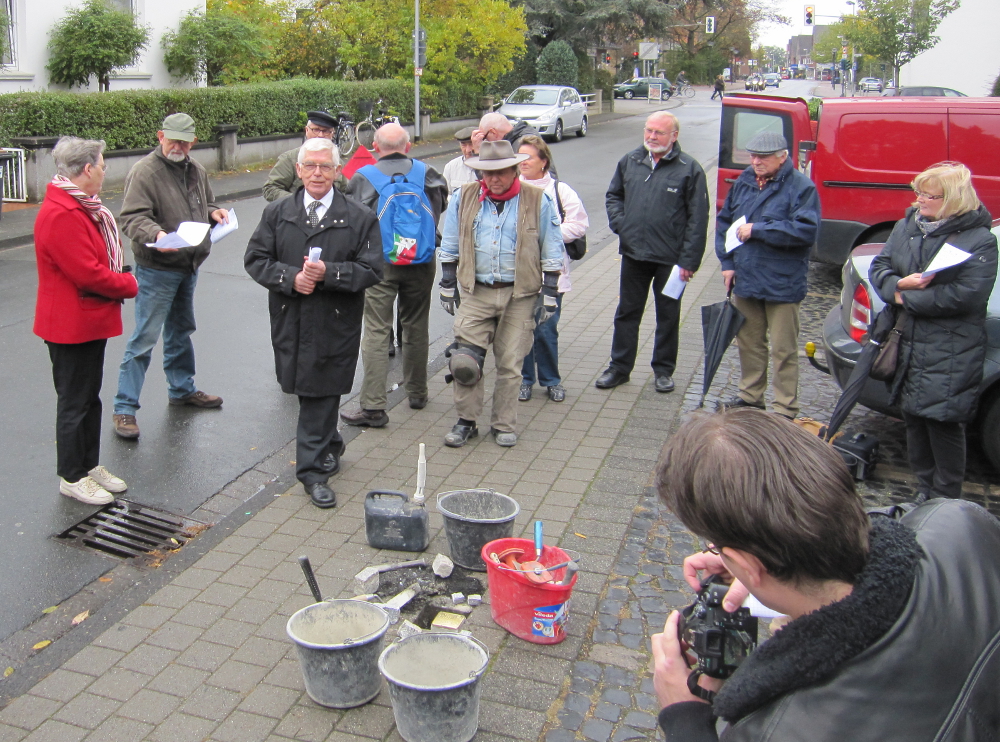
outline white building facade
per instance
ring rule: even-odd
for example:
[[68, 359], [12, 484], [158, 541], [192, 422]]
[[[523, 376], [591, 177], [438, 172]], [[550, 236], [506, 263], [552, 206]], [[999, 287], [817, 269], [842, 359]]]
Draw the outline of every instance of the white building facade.
[[974, 97], [989, 95], [995, 80], [1000, 73], [1000, 46], [997, 42], [997, 30], [1000, 26], [1000, 2], [996, 0], [961, 0], [961, 5], [940, 23], [936, 35], [941, 39], [936, 46], [920, 55], [900, 69], [900, 85], [927, 85], [951, 88]]
[[[9, 33], [11, 52], [0, 64], [0, 93], [65, 89], [51, 84], [46, 66], [49, 56], [48, 47], [51, 29], [70, 9], [82, 5], [82, 0], [0, 0], [5, 5], [11, 22]], [[157, 88], [189, 86], [189, 82], [181, 83], [171, 77], [164, 65], [161, 38], [167, 30], [176, 30], [182, 17], [191, 10], [205, 10], [205, 0], [108, 0], [111, 5], [133, 13], [141, 25], [149, 26], [150, 32], [149, 44], [137, 64], [112, 76], [110, 85], [112, 90], [135, 88]], [[97, 91], [97, 81], [92, 78], [90, 87], [72, 89], [79, 91]]]

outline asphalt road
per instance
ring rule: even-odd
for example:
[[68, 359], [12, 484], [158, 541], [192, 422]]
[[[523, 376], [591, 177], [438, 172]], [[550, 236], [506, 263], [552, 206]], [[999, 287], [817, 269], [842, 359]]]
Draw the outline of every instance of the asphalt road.
[[[111, 406], [125, 342], [133, 327], [132, 302], [125, 303], [125, 334], [108, 342], [105, 370], [102, 463], [130, 482], [127, 498], [187, 515], [253, 465], [285, 446], [294, 436], [297, 401], [281, 392], [274, 377], [265, 292], [246, 275], [241, 262], [245, 246], [266, 202], [258, 197], [235, 203], [242, 229], [217, 245], [200, 273], [195, 305], [199, 328], [195, 335], [199, 388], [226, 398], [222, 409], [202, 411], [168, 406], [159, 346], [154, 353], [137, 418], [143, 434], [134, 443], [117, 438], [110, 427]], [[44, 608], [62, 602], [115, 565], [110, 559], [58, 543], [51, 538], [95, 510], [58, 494], [55, 470], [55, 399], [46, 347], [31, 331], [37, 280], [32, 247], [0, 251], [0, 379], [7, 390], [0, 412], [3, 444], [0, 448], [0, 561], [5, 567], [0, 583], [0, 641], [37, 619]], [[607, 243], [614, 250], [604, 210], [604, 193], [618, 158], [641, 142], [643, 115], [656, 107], [643, 101], [619, 102], [618, 110], [635, 116], [594, 125], [585, 139], [572, 136], [552, 148], [561, 177], [579, 192], [589, 212], [591, 251]], [[701, 92], [675, 111], [682, 123], [681, 145], [712, 171], [715, 163], [720, 105]], [[435, 303], [431, 320], [432, 356], [450, 341], [451, 318]], [[440, 169], [453, 154], [426, 160]]]

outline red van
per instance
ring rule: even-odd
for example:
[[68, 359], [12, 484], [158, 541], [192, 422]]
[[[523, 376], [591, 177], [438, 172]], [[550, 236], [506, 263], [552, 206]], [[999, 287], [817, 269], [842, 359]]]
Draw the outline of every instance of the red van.
[[764, 129], [783, 134], [790, 145], [790, 156], [817, 187], [822, 207], [822, 225], [812, 259], [841, 265], [855, 245], [883, 241], [914, 199], [909, 185], [915, 175], [934, 163], [947, 160], [961, 161], [972, 170], [977, 194], [994, 217], [1000, 215], [1000, 98], [932, 98], [916, 97], [823, 99], [819, 122], [810, 121], [806, 100], [771, 96], [734, 94], [724, 97], [719, 150], [717, 206], [721, 208], [731, 184], [750, 163], [745, 143]]

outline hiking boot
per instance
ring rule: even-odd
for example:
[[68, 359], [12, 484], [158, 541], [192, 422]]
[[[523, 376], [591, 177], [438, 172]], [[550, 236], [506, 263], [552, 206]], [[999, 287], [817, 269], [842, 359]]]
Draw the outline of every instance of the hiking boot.
[[135, 415], [129, 414], [113, 414], [113, 421], [115, 433], [120, 437], [127, 439], [137, 439], [140, 434]]
[[90, 470], [89, 475], [94, 480], [107, 491], [111, 493], [121, 493], [127, 491], [127, 485], [125, 481], [109, 472], [104, 466], [99, 465]]
[[558, 384], [553, 386], [547, 387], [547, 393], [550, 400], [554, 402], [563, 402], [566, 397], [566, 389], [560, 384]]
[[494, 435], [495, 441], [500, 447], [512, 447], [516, 445], [517, 441], [517, 434], [513, 432], [503, 432], [493, 428], [491, 431]]
[[478, 436], [478, 429], [475, 423], [468, 424], [458, 421], [444, 439], [444, 445], [451, 447], [461, 447], [465, 445], [470, 438], [474, 438]]
[[114, 501], [114, 496], [102, 487], [99, 483], [89, 476], [85, 476], [76, 482], [69, 482], [64, 479], [60, 478], [59, 493], [90, 505], [105, 505]]
[[207, 394], [202, 391], [197, 391], [189, 395], [178, 398], [169, 398], [169, 404], [174, 405], [187, 405], [205, 409], [222, 407], [223, 401], [222, 397]]
[[379, 428], [386, 426], [389, 422], [389, 418], [385, 410], [374, 410], [360, 409], [354, 412], [341, 412], [339, 417], [347, 424], [353, 426]]
[[530, 401], [532, 397], [533, 385], [526, 382], [522, 382], [519, 389], [518, 400], [522, 402]]

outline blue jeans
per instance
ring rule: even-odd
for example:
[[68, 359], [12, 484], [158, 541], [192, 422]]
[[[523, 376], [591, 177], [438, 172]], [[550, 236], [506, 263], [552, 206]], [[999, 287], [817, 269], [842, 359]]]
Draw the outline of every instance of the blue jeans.
[[171, 398], [181, 398], [194, 393], [195, 358], [193, 344], [190, 337], [196, 328], [193, 301], [198, 275], [136, 266], [135, 273], [139, 288], [135, 303], [135, 329], [128, 342], [120, 368], [118, 388], [114, 401], [114, 414], [134, 414], [140, 407], [139, 398], [154, 347], [163, 331], [163, 366], [168, 384], [168, 393]]
[[531, 350], [524, 359], [522, 367], [522, 381], [527, 384], [534, 385], [536, 378], [541, 387], [550, 387], [562, 383], [558, 368], [558, 322], [561, 312], [561, 307], [563, 295], [559, 294], [557, 298], [557, 309], [553, 316], [545, 323], [535, 328], [533, 345]]

